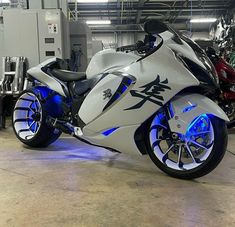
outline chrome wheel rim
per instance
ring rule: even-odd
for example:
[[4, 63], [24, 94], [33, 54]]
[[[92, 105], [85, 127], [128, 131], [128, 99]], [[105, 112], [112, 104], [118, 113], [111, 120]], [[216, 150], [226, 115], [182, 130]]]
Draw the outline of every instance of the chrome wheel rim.
[[42, 122], [42, 108], [40, 103], [38, 99], [33, 93], [28, 92], [21, 95], [21, 96], [17, 101], [14, 109], [13, 118], [13, 126], [17, 135], [22, 139], [25, 140], [31, 140], [38, 132], [41, 126]]
[[206, 161], [210, 155], [213, 148], [214, 142], [214, 131], [213, 126], [209, 117], [205, 114], [199, 116], [194, 119], [188, 128], [186, 134], [184, 135], [171, 132], [168, 126], [167, 121], [164, 114], [158, 114], [154, 119], [151, 125], [150, 132], [150, 143], [155, 156], [160, 161], [165, 165], [170, 168], [176, 170], [184, 171], [193, 169], [198, 167]]

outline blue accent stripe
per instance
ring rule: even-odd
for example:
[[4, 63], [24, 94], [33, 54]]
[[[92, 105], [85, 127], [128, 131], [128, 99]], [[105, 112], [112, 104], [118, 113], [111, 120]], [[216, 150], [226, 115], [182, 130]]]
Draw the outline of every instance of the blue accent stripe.
[[108, 136], [118, 129], [118, 127], [114, 127], [116, 128], [112, 128], [107, 130], [103, 132], [102, 131], [102, 135], [107, 136]]
[[193, 105], [190, 105], [184, 108], [183, 113], [188, 112], [195, 108], [197, 105], [195, 104], [191, 104]]
[[170, 114], [172, 119], [174, 116], [174, 112], [172, 103], [170, 103], [169, 108]]
[[127, 89], [128, 87], [124, 85], [123, 86], [121, 90], [122, 95]]

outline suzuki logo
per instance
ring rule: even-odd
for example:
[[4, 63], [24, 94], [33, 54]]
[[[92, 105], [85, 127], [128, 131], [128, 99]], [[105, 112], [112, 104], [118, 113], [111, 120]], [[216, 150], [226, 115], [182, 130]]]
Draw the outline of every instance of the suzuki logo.
[[106, 89], [108, 90], [103, 91], [103, 94], [104, 98], [102, 99], [106, 100], [107, 98], [110, 99], [111, 99], [112, 95], [112, 93], [111, 89]]

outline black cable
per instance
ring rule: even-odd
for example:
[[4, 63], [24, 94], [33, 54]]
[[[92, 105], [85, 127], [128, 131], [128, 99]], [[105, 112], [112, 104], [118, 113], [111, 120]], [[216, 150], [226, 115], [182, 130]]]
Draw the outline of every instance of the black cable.
[[235, 156], [235, 153], [234, 153], [229, 150], [226, 151]]

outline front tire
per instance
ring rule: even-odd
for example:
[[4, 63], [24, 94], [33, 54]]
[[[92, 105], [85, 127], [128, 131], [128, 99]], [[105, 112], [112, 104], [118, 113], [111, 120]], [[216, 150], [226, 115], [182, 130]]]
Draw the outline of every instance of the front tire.
[[201, 177], [215, 169], [222, 159], [226, 151], [228, 138], [227, 135], [227, 129], [225, 121], [211, 115], [204, 114], [198, 117], [192, 122], [187, 131], [186, 135], [181, 135], [171, 132], [168, 126], [166, 118], [162, 114], [156, 116], [151, 125], [149, 136], [149, 145], [148, 153], [153, 162], [164, 172], [171, 176], [182, 179], [191, 179]]
[[16, 103], [14, 108], [12, 122], [13, 120], [13, 128], [16, 135], [19, 140], [23, 143], [31, 147], [39, 148], [46, 147], [56, 141], [60, 137], [61, 133], [60, 131], [48, 125], [46, 121], [47, 117], [50, 113], [49, 109], [45, 107], [49, 104], [41, 101], [39, 93], [35, 92], [35, 90], [27, 90], [22, 93], [18, 99]]

